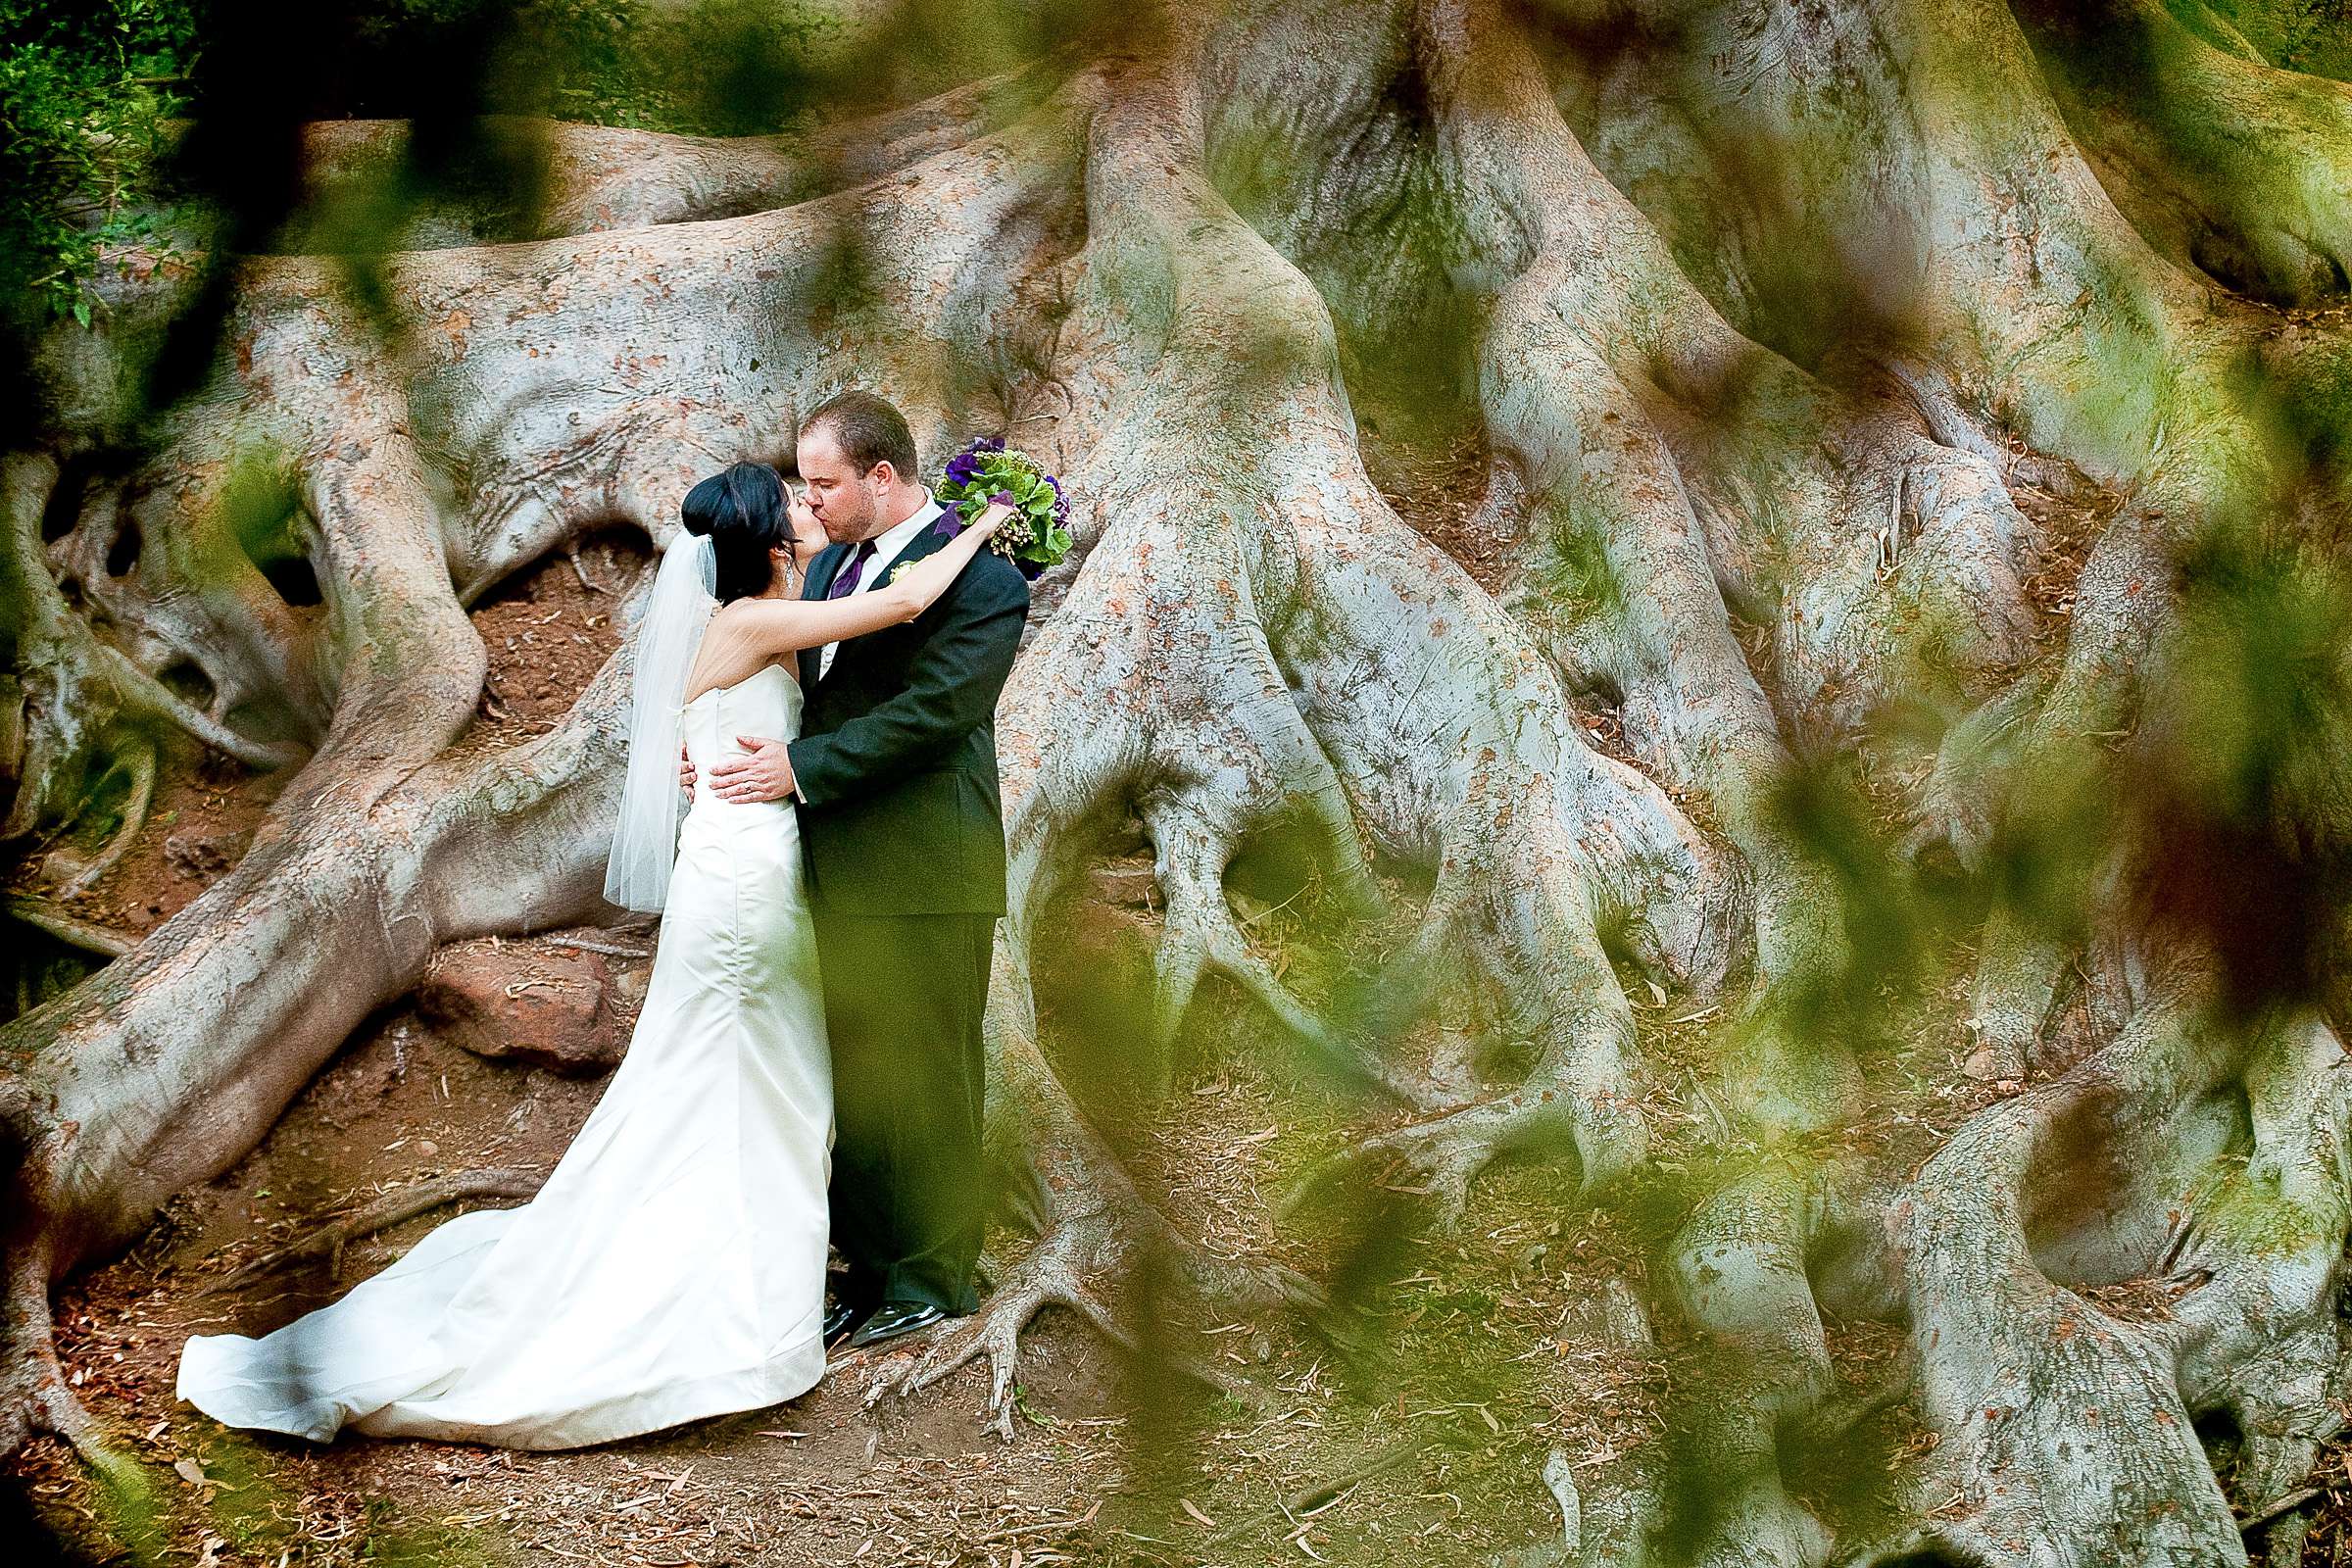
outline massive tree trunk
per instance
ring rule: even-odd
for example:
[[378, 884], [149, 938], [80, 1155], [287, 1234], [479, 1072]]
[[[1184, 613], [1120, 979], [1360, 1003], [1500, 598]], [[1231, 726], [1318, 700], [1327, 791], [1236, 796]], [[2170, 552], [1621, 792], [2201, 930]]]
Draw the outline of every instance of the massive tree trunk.
[[[1079, 503], [1077, 557], [1040, 587], [1036, 627], [998, 713], [1013, 880], [990, 1012], [994, 1125], [1029, 1171], [1036, 1248], [906, 1384], [990, 1356], [1002, 1419], [1028, 1316], [1059, 1302], [1127, 1337], [1117, 1285], [1150, 1256], [1221, 1298], [1311, 1299], [1297, 1278], [1215, 1260], [1155, 1214], [1040, 1039], [1039, 943], [1079, 873], [1140, 822], [1162, 898], [1152, 1037], [1163, 1052], [1211, 973], [1375, 1092], [1343, 1184], [1406, 1167], [1446, 1222], [1475, 1210], [1481, 1170], [1506, 1152], [1559, 1161], [1563, 1202], [1608, 1202], [1656, 1151], [1629, 979], [1723, 1003], [1708, 1067], [1725, 1156], [1651, 1271], [1717, 1376], [1678, 1393], [1677, 1441], [1589, 1473], [1562, 1555], [1586, 1562], [2100, 1564], [2244, 1561], [2235, 1518], [2294, 1488], [2342, 1419], [2346, 1099], [2329, 873], [2347, 823], [2333, 701], [2257, 827], [2230, 839], [2187, 779], [2207, 726], [2216, 553], [2287, 561], [2315, 612], [2272, 640], [2322, 698], [2338, 690], [2344, 350], [2339, 305], [2352, 247], [2347, 88], [2274, 67], [2195, 3], [1908, 0], [1349, 4], [1177, 6], [1112, 40], [808, 142], [721, 143], [551, 126], [560, 188], [542, 240], [392, 256], [365, 312], [327, 260], [244, 262], [214, 376], [124, 466], [104, 343], [62, 338], [43, 362], [52, 414], [1, 462], [23, 702], [11, 832], [70, 821], [95, 770], [152, 776], [161, 729], [293, 776], [241, 864], [129, 954], [0, 1033], [11, 1200], [0, 1433], [90, 1432], [49, 1350], [48, 1290], [246, 1152], [368, 1010], [410, 989], [438, 943], [592, 917], [616, 779], [625, 649], [550, 736], [507, 750], [470, 729], [485, 665], [466, 606], [502, 578], [616, 517], [664, 538], [689, 482], [736, 457], [788, 462], [798, 416], [845, 383], [886, 389], [933, 455], [985, 430], [1051, 458]], [[1836, 1135], [1900, 1099], [1876, 1004], [1891, 906], [1824, 803], [1854, 772], [1884, 784], [1914, 858], [1996, 885], [1974, 934], [1973, 1078], [2005, 1086], [1926, 1147], [1856, 1145]], [[1342, 1016], [1294, 992], [1227, 896], [1236, 859], [1271, 840], [1306, 845], [1336, 906], [1372, 921], [1399, 885], [1428, 891], [1376, 1004]], [[1852, 1425], [1828, 1322], [1894, 1323], [1909, 1346], [1892, 1385], [1934, 1437], [1895, 1457], [1894, 1522], [1826, 1517], [1786, 1482], [1785, 1444]], [[1526, 1053], [1524, 1079], [1473, 1096], [1395, 1043], [1439, 993], [1474, 995]], [[1424, 536], [1366, 467], [1461, 431], [1485, 467], [1476, 515]], [[2232, 922], [2299, 895], [2291, 983], [2268, 985]], [[246, 550], [255, 509], [309, 561], [320, 605], [289, 605]], [[2036, 846], [2061, 865], [2079, 919], [2009, 891]], [[119, 344], [156, 311], [162, 276], [115, 283]], [[320, 133], [321, 162], [362, 165], [394, 126]], [[2097, 1304], [2129, 1280], [2168, 1298], [2154, 1319]], [[2179, 888], [2176, 829], [2227, 883]]]

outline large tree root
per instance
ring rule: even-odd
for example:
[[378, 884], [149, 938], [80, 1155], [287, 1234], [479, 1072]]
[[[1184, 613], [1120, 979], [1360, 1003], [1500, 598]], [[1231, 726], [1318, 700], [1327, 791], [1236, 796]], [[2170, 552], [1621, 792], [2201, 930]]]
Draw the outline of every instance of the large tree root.
[[[1983, 1113], [1946, 1144], [1894, 1211], [1924, 1410], [1942, 1439], [1928, 1468], [1929, 1487], [1951, 1490], [1952, 1503], [1908, 1537], [1990, 1563], [2200, 1562], [2240, 1560], [2239, 1531], [2195, 1430], [2165, 1331], [2107, 1314], [2049, 1276], [2153, 1271], [2160, 1246], [2161, 1181], [2128, 1166], [2135, 1151], [2156, 1154], [2151, 1164], [2178, 1172], [2178, 1149], [2218, 1142], [2213, 1098], [2241, 1066], [2244, 1042], [2219, 1021], [2169, 1007], [2144, 1011], [2125, 1038], [2059, 1082]], [[2097, 1197], [2083, 1192], [2085, 1158], [2108, 1164], [2114, 1173]], [[2094, 1226], [2087, 1199], [2114, 1206]], [[2341, 1253], [2341, 1225], [2328, 1245]]]
[[[380, 270], [403, 333], [378, 338], [315, 261], [248, 263], [217, 381], [144, 460], [108, 457], [104, 399], [61, 368], [60, 431], [2, 464], [13, 586], [43, 662], [24, 686], [12, 833], [60, 824], [94, 772], [136, 769], [171, 726], [259, 766], [308, 756], [242, 865], [87, 985], [0, 1032], [0, 1121], [15, 1144], [0, 1441], [43, 1424], [95, 1441], [55, 1363], [45, 1295], [59, 1273], [135, 1234], [159, 1201], [248, 1149], [367, 1007], [398, 994], [449, 937], [591, 916], [626, 661], [607, 669], [554, 735], [503, 753], [466, 734], [483, 663], [464, 608], [508, 574], [615, 516], [659, 532], [687, 482], [732, 457], [783, 457], [800, 412], [850, 378], [888, 388], [933, 451], [985, 428], [1048, 456], [1081, 502], [1079, 562], [1039, 584], [1037, 626], [998, 715], [1012, 874], [991, 1000], [992, 1131], [1038, 1236], [974, 1320], [872, 1365], [874, 1395], [929, 1389], [986, 1358], [994, 1425], [1009, 1437], [1024, 1327], [1059, 1305], [1136, 1356], [1238, 1389], [1189, 1338], [1195, 1315], [1312, 1300], [1304, 1281], [1188, 1244], [1153, 1207], [1039, 1020], [1036, 944], [1091, 856], [1140, 822], [1163, 902], [1143, 1080], [1167, 1082], [1203, 986], [1223, 982], [1379, 1102], [1326, 1176], [1414, 1190], [1458, 1221], [1498, 1153], [1564, 1154], [1590, 1201], [1653, 1152], [1624, 967], [1705, 996], [1741, 986], [1710, 1047], [1733, 1107], [1727, 1155], [1649, 1271], [1692, 1336], [1676, 1452], [1546, 1472], [1568, 1551], [1610, 1562], [2070, 1564], [2243, 1560], [2232, 1513], [2285, 1496], [2342, 1418], [2346, 1098], [2332, 1018], [2239, 1018], [2201, 1004], [2192, 958], [2119, 915], [2090, 934], [2082, 1016], [2040, 1038], [2082, 935], [1997, 905], [1979, 949], [1975, 1018], [1990, 1070], [2032, 1086], [1978, 1110], [1913, 1173], [1836, 1147], [1871, 1074], [1938, 1066], [1821, 997], [1873, 994], [1853, 868], [1787, 816], [1791, 760], [1878, 747], [1882, 720], [1944, 724], [1912, 844], [1979, 872], [2030, 834], [2093, 840], [2083, 887], [2135, 888], [2147, 848], [2053, 806], [2098, 795], [2171, 648], [2186, 540], [2260, 520], [2330, 559], [2347, 362], [2331, 322], [2278, 322], [2176, 263], [2283, 297], [2341, 283], [2330, 86], [2270, 71], [2184, 6], [2109, 8], [2152, 36], [2181, 18], [2205, 41], [2151, 49], [2174, 101], [2109, 95], [2035, 23], [2065, 115], [2016, 22], [1989, 0], [1779, 1], [1526, 16], [1486, 4], [1272, 5], [1172, 9], [1100, 61], [1056, 61], [796, 146], [554, 130], [560, 241], [391, 257]], [[1227, 894], [1238, 863], [1276, 841], [1301, 846], [1348, 917], [1379, 910], [1378, 859], [1427, 881], [1421, 928], [1382, 961], [1380, 1004], [1335, 1021]], [[1363, 463], [1378, 366], [1414, 366], [1490, 458], [1474, 573], [1391, 510]], [[2029, 575], [2065, 564], [2004, 489], [2065, 470], [2131, 491], [2080, 572], [2059, 658]], [[1789, 1480], [1799, 1452], [1852, 1443], [1897, 1400], [1937, 1440], [1896, 1459], [1899, 1518], [1864, 1528]], [[1526, 1054], [1520, 1082], [1439, 1091], [1400, 1046], [1420, 1007], [1467, 993]], [[1901, 1363], [1865, 1392], [1839, 1386], [1836, 1319], [1899, 1324]], [[294, 569], [222, 520], [270, 490], [320, 604], [289, 603]], [[2295, 172], [2254, 127], [2285, 115], [2325, 156]], [[1588, 744], [1613, 716], [1638, 767]]]
[[[999, 722], [1017, 784], [1006, 800], [1017, 868], [1013, 948], [1076, 853], [1065, 840], [1135, 806], [1155, 845], [1170, 910], [1161, 957], [1162, 1014], [1182, 1006], [1204, 966], [1216, 961], [1287, 1018], [1296, 1008], [1249, 959], [1217, 875], [1252, 833], [1303, 814], [1344, 887], [1361, 875], [1357, 831], [1437, 872], [1423, 931], [1390, 968], [1407, 1007], [1446, 964], [1466, 958], [1542, 1054], [1525, 1090], [1476, 1117], [1512, 1116], [1511, 1140], [1572, 1147], [1588, 1184], [1603, 1181], [1639, 1157], [1644, 1139], [1633, 1090], [1630, 1014], [1597, 934], [1609, 922], [1642, 930], [1641, 956], [1704, 988], [1722, 978], [1739, 936], [1738, 882], [1654, 785], [1584, 746], [1554, 678], [1517, 628], [1456, 568], [1406, 532], [1372, 489], [1356, 458], [1328, 318], [1314, 292], [1197, 177], [1182, 172], [1203, 157], [1192, 86], [1127, 78], [1118, 109], [1097, 116], [1088, 266], [1102, 302], [1072, 318], [1107, 377], [1126, 355], [1149, 364], [1082, 470], [1118, 517], [1039, 643]], [[1166, 471], [1167, 410], [1218, 410], [1210, 425], [1187, 416], [1188, 470], [1219, 477], [1204, 495], [1137, 485], [1134, 475]], [[1404, 1131], [1390, 1142], [1433, 1157], [1439, 1204], [1458, 1214], [1480, 1157], [1454, 1157], [1438, 1135]], [[1173, 277], [1186, 305], [1173, 311], [1159, 280]]]
[[2013, 7], [2052, 75], [2070, 128], [2097, 168], [2107, 190], [2147, 240], [2174, 261], [2196, 266], [2231, 286], [2283, 305], [2311, 304], [2345, 293], [2352, 260], [2352, 87], [2330, 79], [2275, 69], [2248, 47], [2218, 47], [2154, 0], [2103, 0], [2088, 6], [2023, 0]]
[[[733, 218], [795, 206], [840, 190], [869, 184], [1001, 129], [1038, 106], [1063, 74], [1049, 62], [954, 89], [909, 108], [845, 120], [826, 120], [806, 135], [708, 137], [514, 118], [492, 118], [474, 131], [485, 142], [506, 144], [537, 166], [547, 197], [529, 217], [530, 237], [546, 238]], [[394, 121], [340, 121], [305, 126], [305, 166], [316, 201], [332, 201], [337, 187], [397, 179], [411, 152], [408, 123]], [[452, 248], [511, 237], [510, 225], [435, 201], [414, 215], [402, 248]]]

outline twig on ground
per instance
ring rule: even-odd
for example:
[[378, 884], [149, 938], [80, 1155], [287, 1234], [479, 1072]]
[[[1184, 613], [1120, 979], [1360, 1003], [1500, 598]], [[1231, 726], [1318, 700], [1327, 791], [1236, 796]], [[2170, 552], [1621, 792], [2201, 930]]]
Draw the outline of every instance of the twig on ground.
[[297, 1262], [322, 1255], [337, 1256], [346, 1244], [446, 1203], [472, 1198], [525, 1199], [534, 1195], [545, 1181], [545, 1172], [504, 1168], [438, 1177], [385, 1194], [352, 1212], [199, 1290], [193, 1298], [198, 1299], [239, 1287]]
[[1394, 1471], [1417, 1459], [1425, 1449], [1444, 1440], [1440, 1435], [1419, 1437], [1396, 1446], [1355, 1470], [1310, 1486], [1271, 1506], [1209, 1537], [1204, 1545], [1215, 1546], [1233, 1544], [1268, 1524], [1283, 1522], [1297, 1529], [1301, 1514], [1315, 1512], [1364, 1481]]
[[1002, 1530], [977, 1538], [971, 1544], [984, 1545], [1025, 1536], [1052, 1533], [1082, 1528], [1092, 1523], [1098, 1517], [1102, 1504], [1099, 1498], [1084, 1514], [1070, 1519], [1044, 1522]]
[[2241, 1535], [2249, 1535], [2268, 1526], [2283, 1516], [2324, 1495], [2328, 1489], [2325, 1486], [2313, 1485], [2293, 1491], [2277, 1499], [2259, 1511], [2240, 1521], [2238, 1527]]
[[632, 959], [643, 959], [652, 956], [650, 951], [592, 939], [551, 936], [545, 939], [552, 945], [612, 956]]

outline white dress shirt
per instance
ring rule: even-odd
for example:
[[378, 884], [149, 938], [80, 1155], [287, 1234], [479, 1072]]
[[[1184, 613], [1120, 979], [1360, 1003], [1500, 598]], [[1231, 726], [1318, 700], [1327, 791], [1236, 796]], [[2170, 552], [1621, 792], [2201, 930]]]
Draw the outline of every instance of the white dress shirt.
[[[921, 531], [941, 515], [944, 510], [934, 497], [928, 499], [915, 513], [874, 538], [875, 551], [865, 564], [857, 586], [846, 597], [855, 597], [887, 580], [890, 567]], [[831, 642], [820, 651], [819, 680], [828, 674], [839, 645]], [[841, 570], [849, 569], [846, 561]]]

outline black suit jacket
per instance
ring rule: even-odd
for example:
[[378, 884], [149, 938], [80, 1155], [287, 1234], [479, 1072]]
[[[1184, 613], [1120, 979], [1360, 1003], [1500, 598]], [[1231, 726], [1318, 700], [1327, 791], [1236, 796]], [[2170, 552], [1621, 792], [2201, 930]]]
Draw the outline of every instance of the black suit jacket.
[[[963, 913], [1001, 915], [1004, 908], [1005, 854], [993, 728], [994, 709], [1017, 652], [1029, 603], [1028, 582], [1007, 559], [984, 548], [942, 597], [915, 620], [840, 643], [830, 674], [819, 679], [820, 649], [804, 650], [799, 657], [805, 699], [801, 736], [790, 745], [810, 898], [819, 907], [861, 914]], [[808, 572], [803, 597], [821, 600], [854, 548], [835, 544], [816, 556]], [[919, 533], [891, 566], [919, 561], [948, 543], [936, 523]]]

